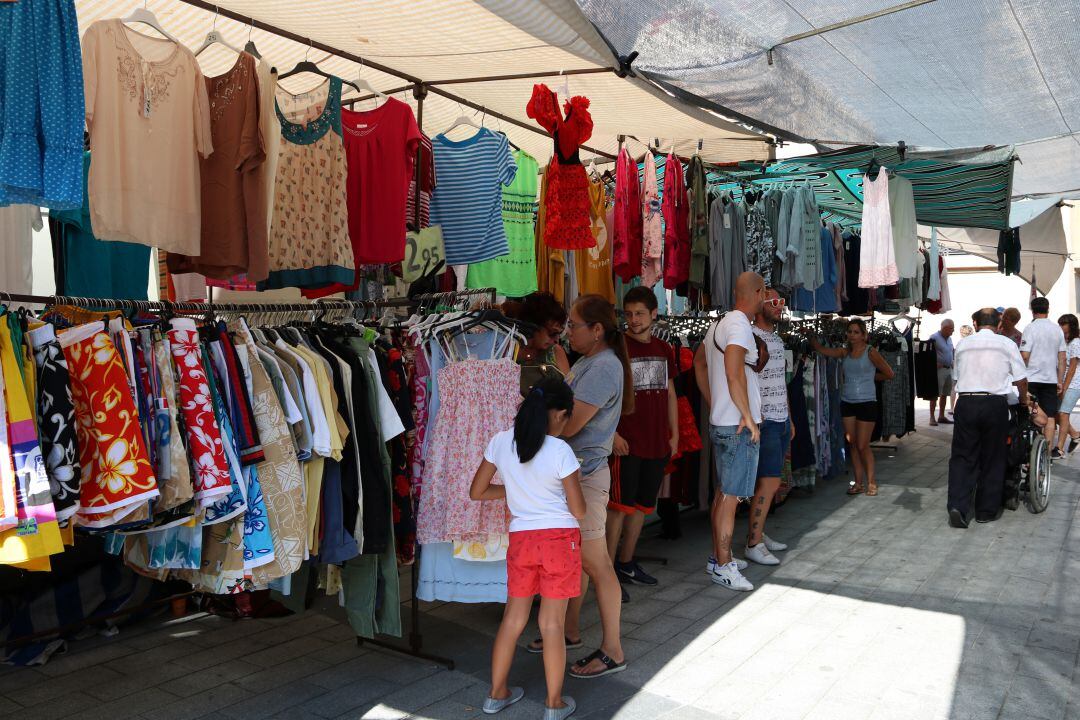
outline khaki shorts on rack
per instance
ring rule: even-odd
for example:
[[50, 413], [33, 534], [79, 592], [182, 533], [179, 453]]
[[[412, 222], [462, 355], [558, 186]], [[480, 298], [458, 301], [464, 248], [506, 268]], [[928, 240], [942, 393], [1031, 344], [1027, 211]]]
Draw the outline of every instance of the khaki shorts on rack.
[[586, 504], [586, 511], [585, 518], [580, 521], [581, 541], [604, 539], [606, 534], [607, 509], [610, 495], [611, 476], [609, 467], [606, 460], [602, 465], [590, 474], [583, 477], [581, 483], [583, 493]]

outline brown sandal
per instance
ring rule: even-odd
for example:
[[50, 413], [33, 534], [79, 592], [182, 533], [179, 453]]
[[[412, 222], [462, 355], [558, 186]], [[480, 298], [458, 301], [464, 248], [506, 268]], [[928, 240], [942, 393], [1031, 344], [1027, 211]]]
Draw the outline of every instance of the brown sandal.
[[847, 495], [855, 495], [862, 494], [866, 491], [861, 483], [854, 483], [847, 491]]
[[878, 490], [877, 483], [876, 482], [872, 483], [869, 483], [866, 493], [867, 496], [875, 496], [878, 494]]

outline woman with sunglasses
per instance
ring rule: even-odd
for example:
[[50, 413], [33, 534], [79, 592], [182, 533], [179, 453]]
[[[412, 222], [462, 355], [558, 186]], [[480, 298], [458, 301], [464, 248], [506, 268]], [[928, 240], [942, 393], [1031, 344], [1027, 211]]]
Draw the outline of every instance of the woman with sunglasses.
[[506, 303], [503, 307], [506, 314], [533, 325], [536, 329], [519, 349], [517, 360], [521, 368], [521, 394], [526, 395], [533, 386], [543, 378], [563, 379], [571, 368], [566, 352], [558, 342], [563, 333], [568, 311], [549, 292], [537, 292], [526, 296], [522, 302]]
[[869, 345], [865, 320], [852, 318], [848, 321], [846, 334], [848, 343], [846, 347], [831, 348], [823, 346], [814, 336], [810, 338], [811, 347], [817, 352], [827, 357], [842, 359], [843, 379], [841, 394], [841, 413], [855, 479], [847, 494], [854, 495], [865, 493], [869, 496], [877, 495], [874, 460], [870, 446], [870, 440], [878, 413], [875, 382], [892, 379], [895, 373], [878, 351]]

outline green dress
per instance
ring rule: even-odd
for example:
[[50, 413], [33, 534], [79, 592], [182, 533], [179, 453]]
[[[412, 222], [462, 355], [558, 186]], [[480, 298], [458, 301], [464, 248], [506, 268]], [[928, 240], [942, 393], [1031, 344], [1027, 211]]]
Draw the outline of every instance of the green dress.
[[469, 265], [466, 283], [468, 288], [495, 288], [499, 294], [509, 297], [523, 297], [537, 290], [534, 229], [538, 186], [538, 162], [524, 151], [518, 150], [513, 153], [517, 168], [514, 181], [502, 190], [502, 217], [510, 254], [482, 262]]

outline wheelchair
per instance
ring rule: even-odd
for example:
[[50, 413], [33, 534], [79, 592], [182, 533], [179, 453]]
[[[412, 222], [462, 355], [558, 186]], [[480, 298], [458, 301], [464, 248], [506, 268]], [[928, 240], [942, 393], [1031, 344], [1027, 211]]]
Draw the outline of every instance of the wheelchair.
[[1048, 506], [1051, 482], [1051, 448], [1039, 426], [1033, 421], [1031, 410], [1022, 406], [1012, 408], [1013, 426], [1009, 435], [1008, 465], [1004, 493], [1004, 505], [1006, 509], [1016, 510], [1022, 500], [1032, 514], [1044, 512]]

